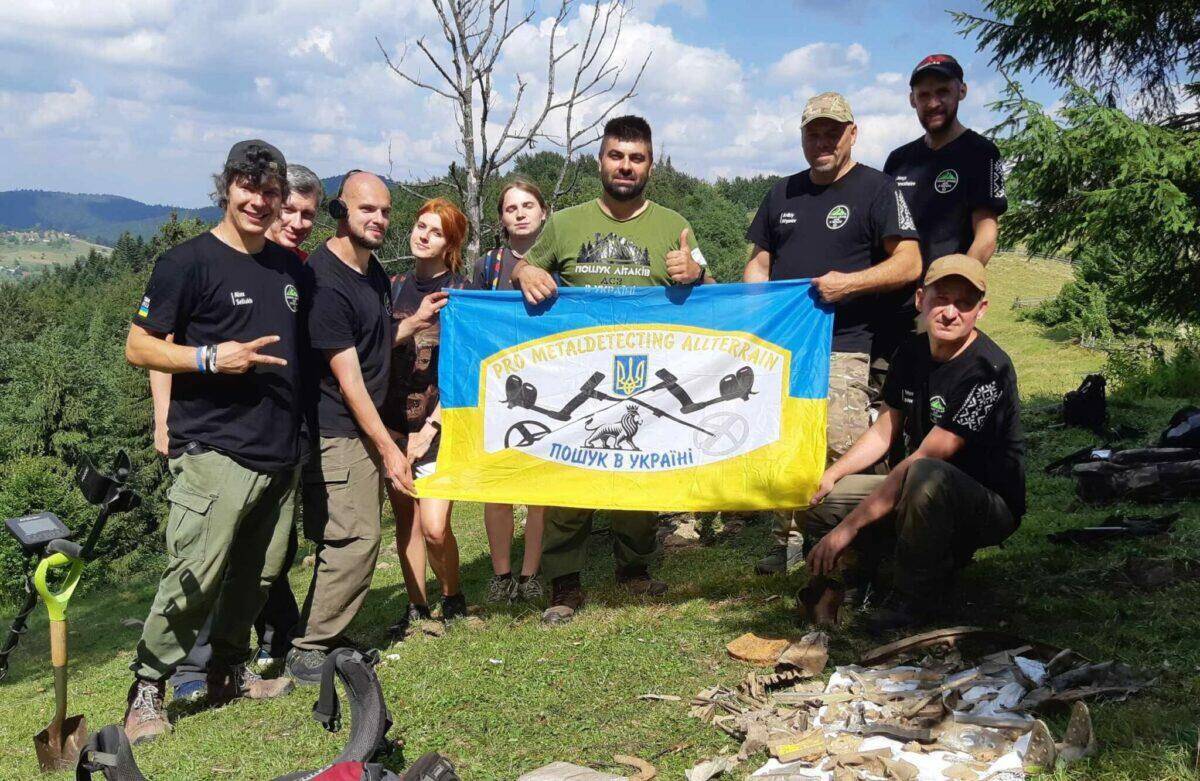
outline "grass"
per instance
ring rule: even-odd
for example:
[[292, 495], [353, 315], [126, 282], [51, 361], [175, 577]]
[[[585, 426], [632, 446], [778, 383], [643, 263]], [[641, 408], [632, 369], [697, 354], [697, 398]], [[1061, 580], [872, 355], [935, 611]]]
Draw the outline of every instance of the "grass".
[[[707, 685], [737, 683], [748, 669], [726, 657], [724, 644], [746, 631], [778, 635], [794, 633], [792, 597], [805, 575], [756, 579], [751, 565], [769, 547], [769, 524], [763, 518], [732, 541], [671, 554], [660, 570], [673, 589], [663, 601], [626, 600], [609, 587], [612, 563], [603, 534], [592, 538], [592, 558], [584, 579], [592, 602], [572, 625], [546, 630], [529, 610], [487, 610], [471, 625], [455, 626], [443, 639], [420, 638], [390, 649], [380, 674], [395, 723], [392, 734], [404, 740], [409, 759], [431, 749], [451, 756], [466, 779], [507, 779], [559, 758], [622, 773], [610, 764], [613, 753], [637, 754], [657, 764], [661, 778], [678, 778], [697, 761], [737, 749], [728, 737], [688, 717], [686, 699]], [[1030, 443], [1030, 510], [1021, 529], [1005, 547], [986, 551], [966, 572], [957, 605], [964, 623], [998, 626], [1022, 635], [1075, 649], [1097, 660], [1116, 658], [1157, 674], [1157, 688], [1123, 703], [1103, 703], [1092, 708], [1102, 748], [1099, 756], [1050, 776], [1059, 779], [1195, 779], [1190, 769], [1200, 707], [1199, 583], [1180, 583], [1149, 594], [1123, 587], [1120, 572], [1126, 558], [1137, 555], [1200, 558], [1200, 505], [1181, 504], [1184, 516], [1168, 539], [1120, 544], [1099, 551], [1051, 546], [1045, 532], [1095, 521], [1123, 507], [1095, 509], [1077, 505], [1070, 480], [1043, 476], [1043, 464], [1096, 438], [1089, 432], [1055, 428], [1051, 411], [1026, 414]], [[181, 719], [172, 736], [136, 751], [149, 779], [262, 779], [303, 767], [317, 767], [340, 750], [340, 736], [327, 735], [309, 716], [314, 694], [307, 689], [277, 702], [239, 704]], [[72, 712], [84, 712], [92, 729], [119, 721], [138, 629], [122, 626], [122, 618], [143, 618], [154, 585], [151, 573], [132, 572], [109, 590], [89, 594], [71, 609]], [[993, 300], [984, 328], [1009, 351], [1017, 365], [1027, 410], [1045, 409], [1102, 363], [1102, 356], [1073, 346], [1013, 317], [1013, 297], [1047, 295], [1066, 277], [1066, 268], [999, 257], [993, 264]], [[37, 773], [30, 738], [47, 723], [52, 708], [45, 622], [40, 613], [15, 656], [11, 679], [0, 687], [0, 778], [27, 778]], [[352, 632], [377, 642], [405, 604], [400, 567], [390, 549], [376, 574], [372, 593]], [[468, 597], [478, 600], [491, 573], [479, 508], [465, 504], [455, 511]], [[1148, 442], [1180, 400], [1114, 406], [1115, 420], [1144, 428]], [[848, 627], [834, 635], [833, 663], [851, 663], [871, 643]], [[636, 698], [650, 692], [679, 695], [685, 702], [647, 702]], [[298, 593], [303, 595], [309, 572], [300, 566], [291, 575]]]
[[28, 242], [10, 243], [6, 241], [0, 241], [0, 266], [11, 268], [19, 263], [25, 267], [58, 265], [72, 262], [81, 255], [87, 255], [92, 248], [108, 251], [108, 249], [82, 240], [72, 238], [63, 246], [52, 246], [38, 242]]

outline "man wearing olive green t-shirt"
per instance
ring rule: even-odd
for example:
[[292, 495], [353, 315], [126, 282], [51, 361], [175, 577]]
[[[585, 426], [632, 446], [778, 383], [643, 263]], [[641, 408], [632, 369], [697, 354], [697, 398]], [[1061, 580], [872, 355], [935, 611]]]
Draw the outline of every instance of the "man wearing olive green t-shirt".
[[[643, 192], [652, 168], [651, 128], [642, 117], [617, 117], [606, 124], [599, 157], [599, 172], [603, 189], [602, 198], [552, 214], [531, 251], [515, 266], [512, 276], [531, 305], [556, 295], [557, 285], [553, 273], [567, 286], [604, 287], [691, 285], [713, 280], [706, 275], [706, 264], [690, 225], [680, 214], [646, 199]], [[542, 571], [551, 584], [550, 606], [543, 614], [543, 621], [552, 625], [569, 621], [585, 601], [580, 581], [594, 511], [547, 507], [543, 543]], [[617, 582], [636, 594], [657, 596], [666, 592], [668, 585], [649, 576], [649, 564], [656, 550], [656, 515], [652, 512], [610, 511]]]

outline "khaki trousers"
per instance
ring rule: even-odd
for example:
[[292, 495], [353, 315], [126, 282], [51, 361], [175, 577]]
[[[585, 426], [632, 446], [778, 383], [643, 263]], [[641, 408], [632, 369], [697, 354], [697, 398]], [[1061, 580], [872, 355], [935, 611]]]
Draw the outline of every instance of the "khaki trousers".
[[343, 641], [345, 631], [360, 609], [369, 590], [381, 543], [382, 473], [377, 453], [358, 437], [321, 437], [319, 447], [304, 468], [302, 478], [303, 516], [305, 535], [317, 545], [312, 582], [301, 613], [299, 635], [292, 645], [303, 650], [333, 650]]

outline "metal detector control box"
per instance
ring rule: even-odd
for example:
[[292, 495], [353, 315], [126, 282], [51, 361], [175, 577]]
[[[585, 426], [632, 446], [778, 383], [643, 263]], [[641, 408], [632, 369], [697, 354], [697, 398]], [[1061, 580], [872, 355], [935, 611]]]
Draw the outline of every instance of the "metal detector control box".
[[15, 518], [7, 519], [4, 524], [8, 530], [17, 540], [26, 554], [41, 552], [50, 541], [68, 538], [72, 532], [57, 516], [50, 512], [42, 512]]

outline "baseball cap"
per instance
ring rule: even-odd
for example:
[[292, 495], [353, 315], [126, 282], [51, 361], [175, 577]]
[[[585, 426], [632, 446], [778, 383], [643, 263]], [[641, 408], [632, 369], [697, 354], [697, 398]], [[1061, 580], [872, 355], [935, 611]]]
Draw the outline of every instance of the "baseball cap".
[[928, 73], [936, 73], [943, 76], [963, 80], [964, 74], [962, 67], [955, 58], [947, 54], [931, 54], [922, 59], [913, 70], [909, 82], [910, 88], [919, 77]]
[[268, 157], [266, 165], [269, 170], [281, 176], [286, 176], [287, 164], [283, 155], [276, 147], [264, 141], [256, 139], [238, 141], [230, 150], [226, 162], [226, 166], [237, 164], [251, 164], [260, 162], [264, 151]]
[[849, 104], [843, 96], [835, 92], [824, 92], [809, 99], [803, 111], [801, 125], [803, 127], [812, 121], [819, 118], [826, 118], [845, 123], [851, 123], [855, 121]]
[[924, 277], [923, 285], [928, 286], [940, 280], [950, 276], [961, 276], [982, 293], [986, 293], [986, 269], [977, 259], [964, 254], [952, 254], [941, 257], [931, 263]]

